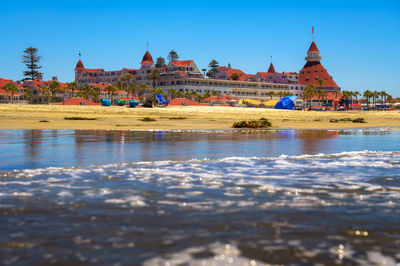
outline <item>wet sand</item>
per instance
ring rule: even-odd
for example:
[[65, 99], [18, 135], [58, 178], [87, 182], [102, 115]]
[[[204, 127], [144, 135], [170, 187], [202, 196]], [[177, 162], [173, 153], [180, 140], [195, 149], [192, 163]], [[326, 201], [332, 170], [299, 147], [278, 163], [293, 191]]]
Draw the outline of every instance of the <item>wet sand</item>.
[[[274, 128], [313, 129], [331, 129], [354, 128], [400, 126], [400, 111], [357, 111], [337, 112], [327, 111], [323, 112], [311, 111], [294, 111], [259, 108], [207, 107], [177, 107], [155, 108], [130, 108], [114, 106], [110, 107], [94, 106], [70, 106], [2, 104], [0, 108], [0, 129], [226, 129], [231, 128], [234, 122], [242, 120], [254, 120], [262, 118], [266, 118], [272, 122]], [[367, 123], [340, 122], [331, 124], [330, 119], [344, 119], [364, 118]], [[65, 120], [66, 117], [94, 118], [96, 120]], [[148, 122], [141, 121], [145, 116], [156, 120]]]

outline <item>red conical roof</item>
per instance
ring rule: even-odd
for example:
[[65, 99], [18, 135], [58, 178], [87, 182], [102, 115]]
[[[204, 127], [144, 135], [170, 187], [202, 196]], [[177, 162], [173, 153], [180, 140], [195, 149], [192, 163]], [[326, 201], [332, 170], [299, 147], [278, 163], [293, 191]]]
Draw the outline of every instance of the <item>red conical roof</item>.
[[84, 66], [81, 60], [79, 60], [75, 68], [76, 69], [84, 69]]
[[141, 64], [153, 64], [154, 62], [152, 57], [150, 53], [149, 52], [148, 50], [143, 57]]
[[270, 65], [267, 73], [275, 73], [276, 72], [272, 63]]
[[311, 44], [309, 49], [308, 52], [320, 52], [316, 45], [314, 41], [313, 40], [312, 44]]

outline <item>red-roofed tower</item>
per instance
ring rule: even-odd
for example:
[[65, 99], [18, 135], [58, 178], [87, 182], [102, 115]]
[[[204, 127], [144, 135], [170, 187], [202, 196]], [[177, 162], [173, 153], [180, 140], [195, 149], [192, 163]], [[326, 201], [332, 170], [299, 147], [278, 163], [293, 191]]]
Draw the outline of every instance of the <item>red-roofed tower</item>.
[[313, 41], [309, 48], [309, 50], [307, 52], [307, 57], [304, 59], [308, 62], [314, 62], [319, 61], [323, 58], [319, 55], [320, 52], [316, 45], [314, 41]]
[[81, 60], [80, 59], [76, 65], [75, 70], [79, 70], [77, 69], [82, 70], [84, 69], [84, 66]]
[[[323, 89], [327, 91], [340, 91], [340, 88], [335, 82], [324, 67], [320, 62], [321, 59], [320, 52], [316, 45], [314, 41], [313, 41], [310, 46], [307, 52], [307, 56], [304, 58], [307, 62], [299, 72], [299, 84], [304, 85], [312, 84], [317, 87]], [[319, 83], [322, 82], [322, 85]]]
[[150, 51], [146, 51], [145, 55], [144, 55], [142, 60], [141, 63], [141, 69], [149, 69], [153, 67], [154, 62], [152, 57], [150, 53], [148, 52]]
[[270, 65], [267, 73], [274, 74], [272, 73], [276, 73], [275, 69], [274, 68], [272, 61]]

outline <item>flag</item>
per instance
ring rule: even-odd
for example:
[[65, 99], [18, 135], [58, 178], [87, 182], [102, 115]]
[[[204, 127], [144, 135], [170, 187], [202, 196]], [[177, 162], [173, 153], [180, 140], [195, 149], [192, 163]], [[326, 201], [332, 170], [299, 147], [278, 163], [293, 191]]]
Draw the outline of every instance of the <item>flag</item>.
[[314, 25], [312, 28], [312, 34], [314, 34]]
[[81, 52], [79, 50], [79, 57], [81, 57]]
[[149, 47], [149, 43], [147, 41], [147, 51]]

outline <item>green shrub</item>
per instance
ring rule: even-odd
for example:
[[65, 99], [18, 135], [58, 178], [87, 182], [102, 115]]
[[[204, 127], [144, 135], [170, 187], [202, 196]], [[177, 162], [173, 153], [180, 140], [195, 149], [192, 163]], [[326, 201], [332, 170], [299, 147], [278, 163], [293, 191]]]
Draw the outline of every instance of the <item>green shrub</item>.
[[368, 123], [363, 119], [365, 118], [355, 118], [357, 119], [353, 119], [352, 122], [355, 123]]
[[93, 118], [79, 117], [66, 117], [63, 119], [68, 120], [95, 120], [98, 118]]
[[145, 122], [152, 122], [157, 120], [149, 117], [145, 117], [141, 119], [140, 120], [140, 121]]
[[173, 120], [183, 120], [187, 118], [185, 117], [171, 117], [168, 119]]
[[263, 118], [259, 120], [247, 121], [243, 121], [235, 122], [232, 127], [235, 128], [268, 128], [272, 126], [271, 122], [264, 118]]

